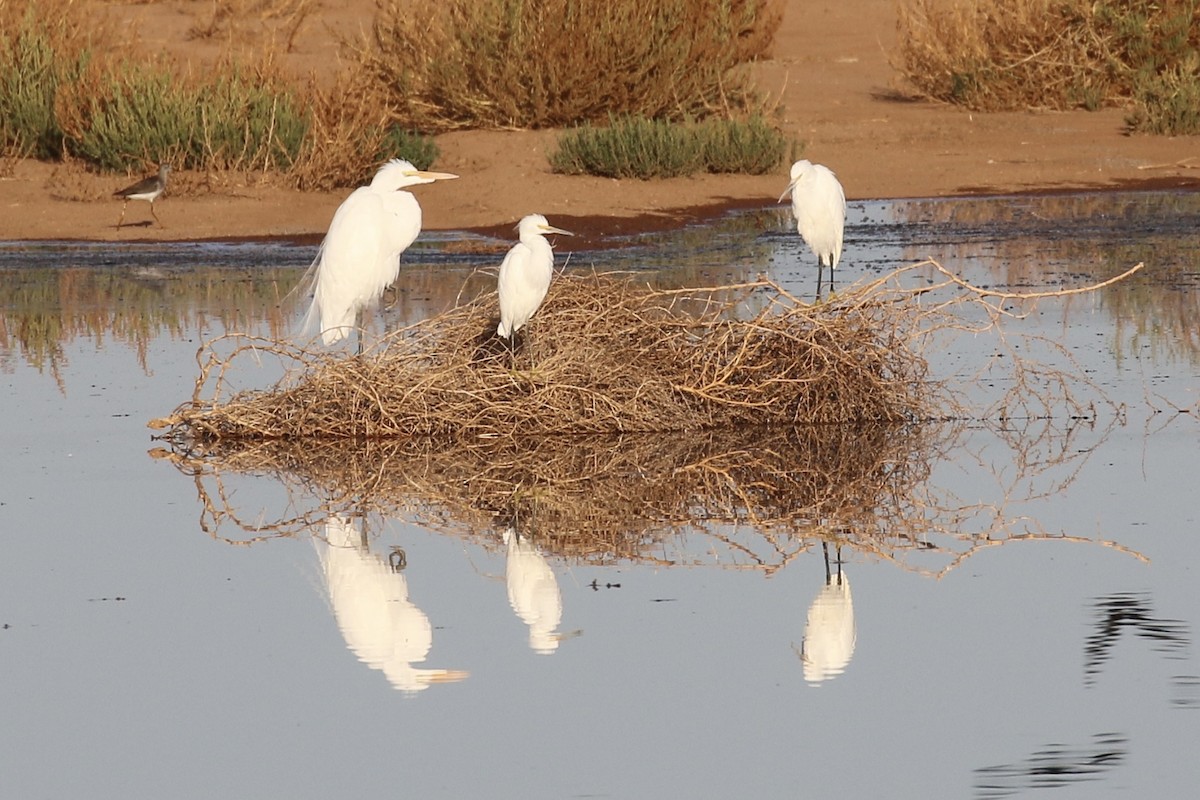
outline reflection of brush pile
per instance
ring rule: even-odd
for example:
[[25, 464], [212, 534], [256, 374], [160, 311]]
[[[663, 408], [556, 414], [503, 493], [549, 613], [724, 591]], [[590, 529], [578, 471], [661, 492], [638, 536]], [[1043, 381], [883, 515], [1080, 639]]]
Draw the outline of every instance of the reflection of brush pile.
[[[691, 436], [635, 435], [573, 438], [549, 437], [462, 442], [446, 447], [428, 447], [428, 440], [370, 441], [357, 448], [345, 442], [275, 441], [251, 443], [229, 440], [211, 444], [205, 452], [177, 450], [169, 456], [194, 474], [272, 473], [301, 492], [336, 498], [309, 517], [283, 520], [274, 528], [255, 512], [233, 508], [220, 481], [203, 487], [206, 530], [232, 525], [253, 536], [290, 534], [321, 521], [327, 514], [372, 512], [403, 518], [435, 530], [470, 536], [512, 524], [533, 537], [546, 553], [597, 562], [625, 559], [672, 559], [664, 537], [695, 529], [721, 540], [712, 547], [731, 553], [736, 561], [769, 568], [780, 566], [804, 548], [794, 531], [852, 531], [865, 539], [885, 526], [892, 536], [908, 527], [906, 518], [919, 514], [906, 498], [928, 477], [932, 431], [924, 426], [871, 425], [713, 431]], [[744, 524], [758, 532], [748, 540], [732, 540], [729, 535]]]
[[[481, 348], [481, 334], [494, 328], [498, 313], [494, 293], [395, 333], [382, 351], [359, 358], [310, 351], [278, 342], [246, 339], [226, 357], [210, 352], [194, 399], [160, 424], [172, 427], [172, 437], [202, 440], [429, 436], [442, 438], [720, 429], [745, 425], [904, 421], [927, 416], [926, 363], [909, 345], [919, 309], [879, 299], [863, 289], [815, 306], [798, 301], [769, 280], [713, 289], [655, 290], [609, 276], [561, 276], [526, 332], [515, 359], [503, 348]], [[260, 357], [265, 351], [297, 363], [304, 369], [298, 380], [275, 390], [244, 392], [223, 403], [198, 397], [208, 380], [223, 375], [237, 357]], [[751, 318], [737, 317], [751, 303], [762, 310]]]

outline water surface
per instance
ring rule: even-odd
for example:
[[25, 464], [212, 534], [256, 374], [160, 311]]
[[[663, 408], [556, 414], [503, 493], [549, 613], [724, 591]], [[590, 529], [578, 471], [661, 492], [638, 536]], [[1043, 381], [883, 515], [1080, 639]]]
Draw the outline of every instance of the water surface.
[[[570, 507], [507, 513], [432, 504], [411, 486], [391, 504], [327, 495], [328, 483], [278, 470], [202, 469], [156, 457], [146, 424], [191, 396], [200, 344], [227, 331], [287, 337], [298, 315], [281, 304], [313, 256], [314, 248], [248, 245], [94, 247], [56, 243], [0, 247], [0, 477], [0, 693], [5, 710], [0, 781], [8, 797], [316, 797], [379, 794], [420, 797], [1011, 797], [1054, 786], [1054, 797], [1189, 796], [1200, 774], [1184, 743], [1200, 741], [1196, 477], [1200, 470], [1200, 243], [1200, 195], [1148, 193], [853, 204], [839, 285], [931, 257], [978, 285], [1038, 291], [1104, 280], [1143, 260], [1143, 273], [1099, 292], [1043, 301], [999, 336], [956, 336], [930, 355], [936, 373], [962, 382], [974, 408], [983, 409], [1014, 387], [1004, 361], [1018, 351], [1078, 374], [1073, 405], [1058, 397], [1036, 418], [975, 416], [877, 439], [827, 433], [776, 448], [807, 468], [832, 453], [843, 475], [880, 475], [872, 461], [897, 463], [852, 513], [753, 520], [698, 506], [687, 523], [624, 531], [634, 511], [613, 515], [605, 457], [652, 465], [737, 450], [731, 441], [637, 443], [597, 444]], [[573, 253], [568, 269], [641, 269], [670, 284], [703, 285], [769, 275], [795, 294], [812, 293], [816, 272], [782, 210], [768, 209], [685, 231], [640, 237], [613, 251]], [[379, 326], [411, 323], [489, 286], [489, 259], [450, 247], [442, 234], [414, 248]], [[613, 548], [571, 552], [561, 531], [585, 519], [608, 520]], [[242, 380], [263, 387], [278, 377], [267, 360]], [[408, 464], [382, 476], [416, 474]]]

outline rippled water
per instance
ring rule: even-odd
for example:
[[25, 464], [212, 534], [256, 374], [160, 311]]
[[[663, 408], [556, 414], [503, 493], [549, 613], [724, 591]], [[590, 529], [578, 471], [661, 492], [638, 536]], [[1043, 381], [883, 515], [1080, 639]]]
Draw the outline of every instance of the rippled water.
[[[613, 549], [579, 553], [537, 518], [435, 503], [416, 465], [392, 463], [378, 478], [396, 482], [392, 505], [333, 496], [316, 476], [156, 459], [147, 423], [191, 396], [199, 344], [228, 330], [286, 337], [297, 318], [278, 306], [313, 256], [313, 248], [246, 244], [109, 248], [74, 244], [0, 246], [0, 600], [1, 795], [8, 797], [320, 797], [377, 794], [410, 797], [1013, 797], [1055, 786], [1054, 797], [1189, 797], [1200, 778], [1188, 744], [1200, 741], [1200, 588], [1196, 487], [1200, 448], [1200, 194], [1142, 194], [855, 203], [838, 285], [931, 257], [976, 284], [1038, 292], [1106, 279], [1143, 260], [1143, 273], [1096, 293], [1044, 301], [999, 337], [964, 335], [940, 342], [931, 364], [982, 410], [1015, 385], [1003, 361], [1018, 353], [1076, 373], [1074, 405], [1052, 399], [1045, 415], [964, 419], [880, 438], [835, 430], [769, 444], [801, 473], [833, 464], [847, 476], [885, 475], [892, 493], [833, 518], [745, 519], [698, 506], [689, 525], [613, 531]], [[640, 269], [677, 285], [713, 284], [768, 274], [799, 295], [813, 291], [816, 273], [781, 211], [771, 209], [571, 256], [568, 268]], [[421, 240], [380, 323], [390, 327], [438, 312], [493, 280], [473, 270], [499, 258], [471, 254], [447, 234]], [[605, 459], [675, 466], [766, 444], [714, 436], [701, 441], [581, 443], [569, 456], [595, 466], [554, 519], [616, 520]], [[245, 383], [266, 386], [277, 376], [266, 362]], [[648, 488], [675, 467], [642, 476]]]

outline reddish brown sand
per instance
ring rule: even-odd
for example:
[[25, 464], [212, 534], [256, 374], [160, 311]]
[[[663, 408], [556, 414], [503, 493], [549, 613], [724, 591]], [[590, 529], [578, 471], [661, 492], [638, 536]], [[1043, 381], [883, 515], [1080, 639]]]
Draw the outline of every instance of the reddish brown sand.
[[[758, 84], [778, 99], [782, 125], [805, 142], [804, 156], [836, 171], [851, 199], [1162, 186], [1200, 187], [1200, 137], [1158, 137], [1124, 134], [1123, 111], [974, 114], [944, 105], [899, 99], [897, 75], [888, 62], [896, 36], [895, 0], [788, 1], [772, 59], [758, 66]], [[458, 173], [462, 179], [416, 188], [427, 229], [494, 229], [508, 236], [520, 216], [539, 211], [564, 228], [578, 227], [596, 242], [608, 234], [673, 226], [728, 206], [759, 206], [773, 203], [786, 185], [786, 165], [774, 176], [706, 176], [654, 181], [620, 180], [552, 175], [544, 158], [556, 132], [469, 132], [442, 135], [437, 169]], [[298, 193], [261, 182], [207, 187], [201, 175], [174, 173], [172, 189], [154, 206], [162, 224], [153, 223], [147, 204], [131, 201], [124, 229], [116, 229], [121, 204], [110, 193], [143, 176], [96, 176], [78, 169], [23, 160], [0, 183], [0, 239], [181, 240], [257, 237], [320, 238], [344, 193]], [[132, 19], [145, 44], [199, 64], [214, 57], [220, 45], [185, 35], [209, 5], [186, 0], [108, 5], [109, 13]], [[336, 69], [336, 46], [328, 30], [348, 32], [370, 24], [374, 0], [326, 0], [297, 36], [289, 65], [298, 71]]]

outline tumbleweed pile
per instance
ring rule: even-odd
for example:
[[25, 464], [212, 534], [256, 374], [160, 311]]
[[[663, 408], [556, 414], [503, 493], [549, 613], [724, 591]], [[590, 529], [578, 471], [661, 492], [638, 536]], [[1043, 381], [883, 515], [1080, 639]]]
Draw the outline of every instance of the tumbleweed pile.
[[[213, 349], [201, 353], [201, 373], [194, 399], [157, 424], [172, 429], [168, 438], [198, 441], [308, 438], [475, 437], [712, 430], [749, 425], [909, 421], [930, 416], [926, 362], [911, 343], [920, 311], [862, 290], [814, 306], [799, 300], [771, 281], [690, 290], [656, 290], [624, 277], [594, 274], [559, 276], [513, 352], [492, 336], [499, 313], [494, 293], [399, 330], [358, 358], [265, 339], [241, 338], [222, 354]], [[273, 389], [244, 391], [223, 400], [223, 376], [238, 359], [257, 359], [269, 353], [299, 367]]]

